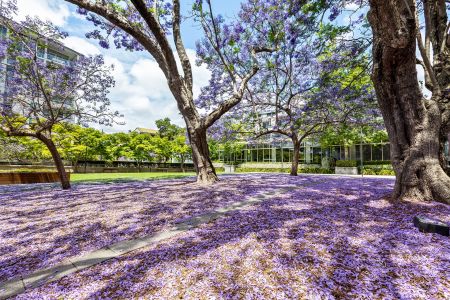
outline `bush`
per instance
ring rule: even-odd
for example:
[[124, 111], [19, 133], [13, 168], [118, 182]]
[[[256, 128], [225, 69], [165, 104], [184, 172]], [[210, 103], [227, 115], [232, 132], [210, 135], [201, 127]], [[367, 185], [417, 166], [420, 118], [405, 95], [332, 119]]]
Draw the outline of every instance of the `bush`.
[[363, 174], [366, 175], [385, 175], [383, 176], [390, 175], [394, 175], [395, 177], [395, 173], [392, 169], [384, 168], [379, 168], [367, 167], [369, 168], [364, 167]]
[[379, 171], [377, 175], [394, 175], [395, 177], [395, 173], [394, 170], [383, 169]]
[[[292, 168], [236, 168], [236, 172], [239, 173], [257, 172], [266, 173], [290, 173], [291, 169]], [[323, 174], [331, 174], [335, 173], [333, 171], [329, 169], [312, 167], [310, 168], [303, 168], [298, 170], [298, 173]]]
[[336, 167], [356, 167], [358, 166], [358, 162], [355, 160], [339, 160], [337, 161], [336, 162]]
[[363, 164], [366, 165], [391, 165], [391, 161], [389, 160], [374, 160], [372, 161], [364, 161]]
[[393, 169], [392, 165], [364, 165], [364, 168], [367, 169], [382, 170], [380, 169], [392, 170], [393, 170]]
[[235, 172], [240, 173], [256, 172], [269, 173], [288, 173], [290, 172], [290, 168], [242, 168], [238, 167]]

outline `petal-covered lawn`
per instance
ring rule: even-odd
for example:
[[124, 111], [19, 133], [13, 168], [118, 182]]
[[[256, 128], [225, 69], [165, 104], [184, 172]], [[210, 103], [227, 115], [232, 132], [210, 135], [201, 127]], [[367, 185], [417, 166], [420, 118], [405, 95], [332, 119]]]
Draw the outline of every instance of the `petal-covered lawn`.
[[385, 199], [393, 187], [393, 179], [310, 176], [292, 177], [280, 174], [223, 176], [221, 183], [208, 187], [197, 186], [190, 180], [174, 180], [105, 185], [80, 185], [70, 192], [55, 191], [47, 185], [36, 189], [0, 189], [0, 281], [57, 263], [66, 257], [100, 248], [117, 241], [151, 234], [190, 216], [198, 215], [259, 194], [274, 194], [269, 199], [238, 211], [234, 211], [217, 220], [153, 246], [144, 248], [70, 275], [58, 281], [19, 295], [18, 299], [97, 299], [101, 298], [200, 299], [450, 299], [450, 239], [436, 234], [423, 234], [413, 227], [412, 218], [417, 214], [432, 216], [450, 224], [450, 207], [440, 203], [391, 203]]

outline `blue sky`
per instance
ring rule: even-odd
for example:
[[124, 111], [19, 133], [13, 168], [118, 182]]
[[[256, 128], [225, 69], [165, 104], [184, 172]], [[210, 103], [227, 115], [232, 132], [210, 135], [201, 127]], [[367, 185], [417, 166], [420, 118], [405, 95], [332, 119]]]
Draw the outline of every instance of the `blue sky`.
[[[19, 20], [26, 15], [36, 15], [44, 19], [50, 20], [69, 33], [69, 37], [64, 41], [66, 45], [83, 54], [87, 55], [104, 54], [106, 63], [115, 65], [113, 73], [117, 84], [111, 91], [110, 97], [113, 109], [118, 110], [124, 114], [125, 125], [117, 125], [112, 127], [100, 127], [92, 125], [108, 132], [127, 131], [139, 127], [155, 128], [155, 120], [167, 117], [179, 125], [184, 126], [184, 122], [180, 116], [174, 100], [167, 86], [165, 78], [156, 64], [147, 52], [128, 52], [123, 50], [113, 49], [106, 50], [99, 47], [96, 41], [85, 38], [85, 33], [92, 29], [92, 25], [81, 16], [76, 13], [76, 7], [62, 0], [18, 0], [19, 12]], [[195, 61], [195, 42], [202, 37], [202, 32], [198, 25], [190, 18], [183, 20], [182, 31], [183, 40], [191, 59]], [[226, 17], [231, 18], [236, 15], [240, 7], [241, 0], [213, 1], [213, 9]], [[196, 67], [193, 63], [194, 85], [194, 94], [199, 94], [201, 86], [207, 85], [210, 74], [205, 66]], [[182, 15], [188, 16], [194, 0], [182, 0]]]

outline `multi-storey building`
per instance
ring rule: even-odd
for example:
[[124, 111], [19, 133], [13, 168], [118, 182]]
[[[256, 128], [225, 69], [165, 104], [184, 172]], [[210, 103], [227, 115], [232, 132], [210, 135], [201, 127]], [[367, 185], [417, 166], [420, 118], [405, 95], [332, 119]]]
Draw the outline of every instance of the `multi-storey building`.
[[[36, 48], [37, 58], [47, 62], [52, 62], [61, 65], [67, 65], [74, 61], [78, 59], [83, 55], [63, 45], [61, 42], [53, 40], [47, 40], [45, 46], [40, 46], [36, 43]], [[0, 73], [0, 93], [3, 93], [7, 89], [8, 83], [8, 71]], [[0, 63], [6, 66], [6, 70], [10, 69], [14, 62], [6, 56]], [[8, 28], [1, 24], [2, 21], [0, 19], [0, 38], [4, 38], [8, 33]], [[12, 106], [13, 111], [20, 112], [21, 107], [17, 107]], [[36, 37], [38, 37], [40, 33], [35, 33]]]

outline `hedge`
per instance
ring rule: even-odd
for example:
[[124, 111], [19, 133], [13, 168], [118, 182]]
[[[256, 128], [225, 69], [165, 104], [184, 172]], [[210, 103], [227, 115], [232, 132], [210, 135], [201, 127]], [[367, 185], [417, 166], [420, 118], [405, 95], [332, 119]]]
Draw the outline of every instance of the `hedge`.
[[[291, 169], [292, 168], [236, 168], [236, 172], [239, 173], [259, 172], [264, 173], [290, 173]], [[335, 171], [323, 168], [303, 168], [298, 170], [298, 173], [320, 174], [333, 174], [334, 172]]]
[[336, 162], [336, 167], [356, 167], [358, 166], [358, 162], [355, 160], [339, 160], [337, 161]]
[[380, 168], [368, 168], [364, 167], [363, 172], [364, 175], [394, 175], [395, 177], [395, 173], [392, 169]]
[[391, 165], [391, 161], [389, 160], [374, 160], [372, 161], [363, 161], [363, 164], [366, 165]]

